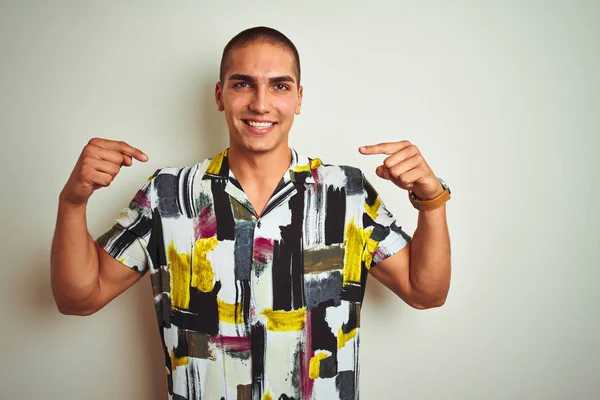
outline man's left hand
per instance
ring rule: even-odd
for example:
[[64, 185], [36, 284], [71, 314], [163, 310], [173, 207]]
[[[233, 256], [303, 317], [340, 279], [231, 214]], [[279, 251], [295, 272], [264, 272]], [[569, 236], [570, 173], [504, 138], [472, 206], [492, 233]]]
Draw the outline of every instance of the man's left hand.
[[434, 198], [443, 192], [443, 188], [439, 180], [425, 160], [417, 147], [408, 141], [400, 141], [396, 142], [382, 143], [360, 147], [359, 150], [363, 155], [384, 154], [388, 156], [376, 170], [376, 174], [383, 179], [389, 180], [402, 189], [412, 191], [419, 200], [429, 200]]

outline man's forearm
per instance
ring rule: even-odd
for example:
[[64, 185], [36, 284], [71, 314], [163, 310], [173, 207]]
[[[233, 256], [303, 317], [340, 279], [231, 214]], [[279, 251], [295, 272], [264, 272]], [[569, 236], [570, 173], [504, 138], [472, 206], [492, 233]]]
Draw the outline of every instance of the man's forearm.
[[410, 279], [412, 288], [419, 296], [424, 307], [440, 306], [444, 303], [449, 290], [451, 258], [449, 232], [446, 217], [446, 205], [431, 211], [419, 211], [418, 225], [411, 242], [410, 269]]

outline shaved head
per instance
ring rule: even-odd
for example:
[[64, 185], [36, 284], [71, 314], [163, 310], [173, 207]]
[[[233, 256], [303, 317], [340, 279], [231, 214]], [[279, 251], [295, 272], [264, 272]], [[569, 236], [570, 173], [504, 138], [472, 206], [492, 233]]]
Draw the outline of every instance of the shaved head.
[[294, 56], [294, 69], [298, 86], [300, 85], [300, 64], [298, 51], [292, 41], [282, 33], [274, 29], [267, 27], [261, 26], [259, 27], [250, 28], [239, 33], [230, 40], [225, 47], [223, 53], [220, 66], [220, 74], [219, 79], [222, 84], [225, 79], [225, 75], [231, 63], [231, 54], [235, 49], [244, 47], [254, 43], [268, 44], [280, 47], [285, 50], [289, 51]]

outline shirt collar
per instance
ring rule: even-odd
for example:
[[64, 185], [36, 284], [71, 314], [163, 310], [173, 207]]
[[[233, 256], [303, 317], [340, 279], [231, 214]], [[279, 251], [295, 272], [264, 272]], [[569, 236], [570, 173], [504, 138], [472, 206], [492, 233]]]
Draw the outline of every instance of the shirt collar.
[[[317, 177], [317, 169], [322, 163], [319, 158], [312, 159], [300, 153], [292, 148], [291, 153], [292, 155], [290, 165], [288, 169], [288, 173], [283, 176], [284, 181], [290, 181], [296, 183], [303, 183], [312, 184], [316, 183], [315, 177]], [[235, 179], [229, 168], [228, 157], [228, 149], [225, 150], [209, 160], [209, 164], [202, 179], [227, 179], [231, 178]]]

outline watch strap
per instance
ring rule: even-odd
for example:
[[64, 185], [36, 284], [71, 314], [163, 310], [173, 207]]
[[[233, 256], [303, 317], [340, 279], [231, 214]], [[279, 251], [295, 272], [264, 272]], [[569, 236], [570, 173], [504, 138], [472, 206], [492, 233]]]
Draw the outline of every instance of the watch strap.
[[450, 191], [448, 187], [445, 187], [443, 192], [435, 198], [428, 200], [421, 200], [417, 198], [415, 194], [411, 191], [408, 192], [409, 198], [412, 204], [417, 210], [422, 211], [429, 211], [434, 210], [440, 207], [447, 202], [450, 198]]

